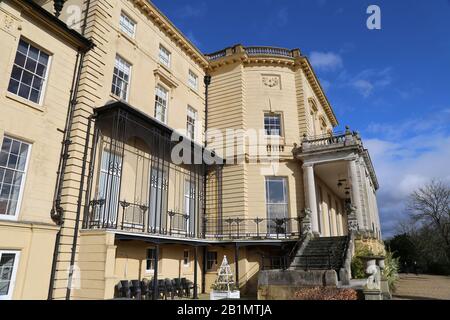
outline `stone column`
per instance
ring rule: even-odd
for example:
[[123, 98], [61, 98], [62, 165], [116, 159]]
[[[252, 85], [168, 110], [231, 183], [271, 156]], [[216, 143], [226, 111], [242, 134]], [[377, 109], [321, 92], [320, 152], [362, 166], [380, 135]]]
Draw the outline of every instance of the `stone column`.
[[352, 186], [352, 204], [356, 209], [356, 215], [358, 220], [358, 224], [360, 229], [364, 229], [364, 223], [362, 213], [361, 198], [360, 187], [357, 170], [357, 166], [356, 159], [349, 161]]
[[315, 181], [314, 174], [314, 167], [311, 163], [303, 166], [304, 181], [306, 209], [308, 207], [311, 211], [311, 220], [312, 232], [319, 235], [318, 215], [316, 195]]

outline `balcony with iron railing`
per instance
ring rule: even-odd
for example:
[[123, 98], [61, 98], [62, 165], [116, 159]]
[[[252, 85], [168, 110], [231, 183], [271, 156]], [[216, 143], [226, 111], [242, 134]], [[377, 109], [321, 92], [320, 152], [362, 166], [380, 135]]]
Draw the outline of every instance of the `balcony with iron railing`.
[[222, 218], [208, 217], [204, 221], [205, 233], [205, 238], [212, 240], [222, 240], [226, 241], [233, 240], [293, 240], [298, 239], [301, 235], [300, 218], [268, 218], [262, 215], [255, 217], [230, 216]]
[[93, 132], [87, 135], [86, 146], [91, 150], [90, 159], [87, 163], [87, 186], [84, 195], [83, 228], [125, 233], [138, 236], [159, 237], [178, 239], [228, 241], [236, 240], [295, 239], [300, 235], [299, 219], [288, 218], [285, 209], [272, 209], [272, 219], [263, 213], [258, 216], [247, 217], [239, 216], [239, 212], [232, 216], [224, 215], [222, 211], [222, 164], [197, 163], [195, 152], [207, 153], [205, 149], [189, 143], [187, 149], [192, 148], [191, 160], [180, 164], [173, 159], [172, 151], [179, 141], [173, 139], [170, 129], [120, 102], [97, 110], [93, 122]]
[[91, 209], [87, 224], [87, 229], [97, 229], [130, 233], [142, 236], [151, 236], [213, 241], [262, 240], [298, 240], [301, 235], [300, 218], [275, 218], [271, 219], [263, 216], [251, 218], [244, 218], [237, 216], [220, 218], [207, 216], [197, 221], [198, 217], [174, 211], [151, 213], [149, 206], [121, 201], [116, 205], [118, 209], [108, 213], [105, 209], [105, 200], [93, 200], [90, 205]]
[[215, 61], [227, 56], [233, 55], [237, 53], [242, 53], [248, 55], [249, 57], [254, 56], [276, 57], [283, 58], [289, 58], [291, 59], [300, 56], [300, 51], [297, 49], [292, 50], [284, 48], [265, 46], [253, 46], [245, 47], [241, 45], [236, 45], [236, 46], [228, 48], [206, 55], [206, 58], [210, 61]]

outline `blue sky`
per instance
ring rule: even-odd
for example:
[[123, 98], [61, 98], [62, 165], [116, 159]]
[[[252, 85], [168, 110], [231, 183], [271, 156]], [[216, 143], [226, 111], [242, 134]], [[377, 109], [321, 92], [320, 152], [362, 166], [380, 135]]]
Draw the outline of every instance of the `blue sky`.
[[[392, 235], [403, 216], [405, 199], [412, 190], [433, 178], [440, 178], [450, 182], [450, 0], [398, 0], [394, 1], [334, 0], [153, 0], [156, 5], [204, 52], [208, 53], [239, 43], [246, 45], [265, 45], [298, 48], [310, 58], [341, 124], [341, 128], [347, 124], [361, 133], [366, 147], [370, 150], [381, 186], [378, 197], [384, 236]], [[372, 4], [381, 7], [382, 30], [367, 30], [367, 7]]]

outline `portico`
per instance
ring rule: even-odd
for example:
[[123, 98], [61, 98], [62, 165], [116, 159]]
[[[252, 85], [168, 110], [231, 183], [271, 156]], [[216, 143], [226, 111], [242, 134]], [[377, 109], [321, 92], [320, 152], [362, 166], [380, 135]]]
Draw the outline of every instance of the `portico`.
[[376, 201], [376, 192], [378, 184], [368, 152], [363, 146], [362, 141], [358, 134], [347, 129], [345, 133], [309, 138], [305, 136], [302, 145], [294, 150], [295, 157], [302, 162], [305, 198], [305, 209], [309, 209], [311, 213], [311, 228], [313, 233], [320, 236], [338, 236], [348, 234], [348, 215], [355, 215], [358, 223], [358, 231], [368, 233], [375, 237], [380, 238], [380, 226]]

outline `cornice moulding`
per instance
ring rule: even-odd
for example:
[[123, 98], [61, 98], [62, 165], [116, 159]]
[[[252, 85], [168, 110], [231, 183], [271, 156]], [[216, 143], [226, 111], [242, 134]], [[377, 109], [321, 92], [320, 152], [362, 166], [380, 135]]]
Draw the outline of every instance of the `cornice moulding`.
[[198, 48], [196, 48], [182, 32], [171, 23], [169, 19], [156, 8], [150, 1], [146, 0], [131, 0], [135, 5], [154, 21], [154, 23], [176, 43], [185, 51], [188, 56], [189, 56], [204, 69], [207, 69], [209, 65], [208, 61]]

